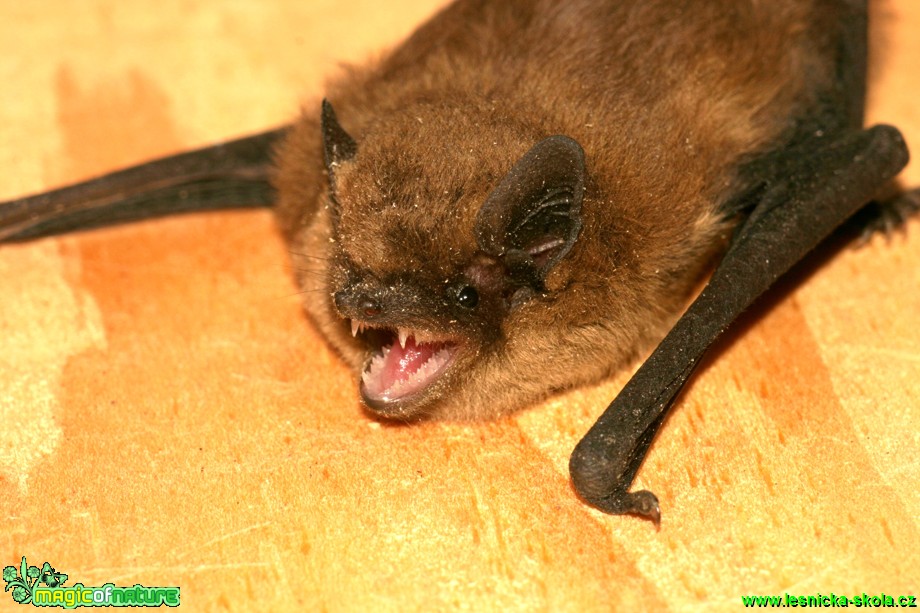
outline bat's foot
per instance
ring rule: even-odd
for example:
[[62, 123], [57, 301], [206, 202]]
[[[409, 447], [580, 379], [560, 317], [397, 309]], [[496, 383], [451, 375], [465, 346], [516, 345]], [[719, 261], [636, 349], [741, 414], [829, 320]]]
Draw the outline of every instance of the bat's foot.
[[656, 527], [660, 527], [661, 518], [659, 501], [651, 491], [644, 490], [633, 492], [619, 492], [600, 498], [588, 497], [582, 492], [578, 492], [583, 500], [603, 512], [614, 515], [623, 515], [627, 514], [634, 515], [653, 521]]
[[639, 516], [653, 521], [656, 527], [660, 527], [661, 516], [659, 502], [657, 498], [651, 491], [645, 490], [641, 490], [636, 492], [626, 493], [622, 496], [618, 507], [619, 511], [614, 511], [603, 509], [607, 512], [614, 512], [620, 514], [630, 514]]
[[916, 189], [896, 195], [890, 199], [872, 203], [865, 208], [861, 215], [865, 215], [867, 219], [863, 230], [856, 245], [858, 247], [864, 246], [877, 233], [882, 233], [886, 238], [890, 238], [894, 232], [902, 228], [906, 221], [920, 211], [920, 189]]
[[659, 503], [657, 498], [651, 491], [645, 490], [641, 490], [636, 492], [626, 494], [625, 499], [625, 513], [636, 515], [649, 519], [655, 523], [656, 527], [660, 527], [661, 516]]
[[[628, 492], [635, 470], [642, 458], [647, 445], [640, 445], [633, 455], [638, 459], [630, 464], [628, 456], [617, 458], [599, 452], [590, 433], [577, 445], [570, 459], [569, 468], [574, 489], [582, 500], [594, 507], [608, 514], [617, 515], [632, 514], [651, 520], [660, 528], [660, 509], [657, 497], [651, 492], [647, 490]], [[621, 468], [625, 463], [626, 469]]]

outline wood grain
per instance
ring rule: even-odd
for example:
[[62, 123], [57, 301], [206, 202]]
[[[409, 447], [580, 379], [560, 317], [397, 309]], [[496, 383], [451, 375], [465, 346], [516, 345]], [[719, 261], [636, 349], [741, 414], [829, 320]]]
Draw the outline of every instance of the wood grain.
[[[356, 401], [355, 382], [302, 315], [285, 249], [267, 211], [191, 215], [0, 248], [0, 565], [45, 562], [87, 585], [178, 585], [189, 610], [485, 610], [736, 609], [742, 594], [917, 594], [920, 413], [920, 224], [861, 249], [825, 249], [720, 345], [664, 427], [638, 477], [662, 499], [662, 530], [639, 520], [604, 516], [575, 500], [565, 468], [570, 450], [628, 377], [571, 392], [497, 423], [384, 426], [365, 417]], [[431, 0], [243, 3], [89, 0], [79, 3], [5, 3], [0, 10], [0, 199], [47, 188], [158, 155], [281, 124], [298, 112], [298, 102], [321, 96], [323, 79], [343, 60], [360, 61], [399, 39], [444, 2]], [[910, 0], [891, 0], [877, 4], [869, 120], [899, 125], [914, 150], [920, 152], [920, 5]], [[906, 172], [905, 184], [920, 185], [917, 163]]]

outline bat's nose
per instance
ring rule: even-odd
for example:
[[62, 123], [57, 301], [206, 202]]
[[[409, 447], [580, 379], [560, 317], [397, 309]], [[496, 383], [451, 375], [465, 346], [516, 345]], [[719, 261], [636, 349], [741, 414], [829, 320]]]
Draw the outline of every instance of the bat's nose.
[[344, 290], [335, 292], [333, 297], [335, 305], [342, 314], [348, 317], [368, 320], [380, 315], [383, 311], [383, 307], [379, 299], [366, 293], [357, 293]]
[[365, 295], [361, 295], [358, 299], [358, 310], [366, 316], [370, 318], [378, 315], [383, 311], [379, 301]]

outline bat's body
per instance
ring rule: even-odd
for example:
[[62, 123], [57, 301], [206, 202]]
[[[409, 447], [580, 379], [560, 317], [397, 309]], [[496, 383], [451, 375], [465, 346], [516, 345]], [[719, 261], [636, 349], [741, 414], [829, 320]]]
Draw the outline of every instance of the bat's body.
[[[746, 197], [763, 178], [746, 169], [753, 160], [781, 156], [792, 141], [806, 139], [818, 128], [830, 133], [860, 126], [863, 83], [838, 74], [838, 49], [854, 20], [842, 18], [846, 2], [762, 2], [565, 2], [531, 0], [508, 2], [459, 2], [434, 19], [378, 67], [333, 85], [328, 94], [345, 130], [357, 141], [357, 154], [335, 171], [338, 206], [327, 208], [319, 113], [311, 111], [295, 128], [281, 157], [279, 219], [302, 258], [297, 263], [308, 296], [307, 309], [348, 361], [363, 370], [369, 349], [363, 336], [353, 340], [348, 320], [423, 331], [431, 337], [458, 340], [453, 368], [407, 399], [395, 393], [373, 407], [386, 415], [492, 415], [533, 401], [553, 390], [600, 379], [619, 368], [641, 348], [664, 335], [712, 256], [724, 248], [737, 212], [753, 205]], [[470, 282], [484, 248], [476, 239], [479, 209], [513, 165], [540, 140], [559, 133], [574, 139], [584, 148], [586, 189], [580, 206], [581, 230], [569, 253], [541, 277], [547, 289], [510, 308], [477, 287], [489, 303], [443, 316], [433, 314], [448, 285]], [[333, 305], [328, 295], [345, 289], [351, 274], [362, 295], [376, 295], [387, 304], [376, 318], [367, 318], [349, 304]], [[413, 288], [386, 293], [387, 287], [401, 284]]]
[[[376, 414], [389, 417], [487, 417], [523, 406], [556, 390], [600, 380], [666, 333], [714, 257], [729, 249], [711, 284], [572, 455], [573, 481], [584, 499], [610, 512], [635, 512], [657, 519], [657, 503], [651, 493], [626, 491], [665, 412], [709, 344], [772, 281], [877, 192], [906, 162], [906, 150], [894, 128], [862, 129], [865, 69], [865, 3], [857, 1], [647, 1], [459, 0], [440, 13], [376, 66], [350, 72], [331, 86], [321, 111], [312, 110], [289, 130], [278, 152], [278, 217], [295, 256], [307, 311], [360, 377], [362, 400]], [[132, 205], [171, 202], [179, 194], [204, 202], [253, 203], [265, 196], [266, 161], [279, 132], [194, 154], [207, 168], [189, 170], [189, 159], [114, 178], [119, 196], [130, 190]], [[78, 209], [88, 196], [71, 190], [42, 203], [39, 197], [5, 205], [15, 237], [29, 236], [30, 221], [44, 215], [37, 227], [54, 230], [61, 202]], [[158, 184], [152, 198], [142, 185], [170, 172], [180, 180]], [[230, 193], [212, 189], [223, 168], [230, 168]], [[92, 191], [94, 201], [112, 204]]]

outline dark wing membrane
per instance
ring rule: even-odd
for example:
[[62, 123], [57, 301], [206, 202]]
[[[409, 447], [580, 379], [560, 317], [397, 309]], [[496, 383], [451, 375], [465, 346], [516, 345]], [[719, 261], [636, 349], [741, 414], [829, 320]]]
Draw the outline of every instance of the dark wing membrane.
[[76, 230], [92, 228], [188, 211], [272, 205], [274, 201], [274, 191], [271, 185], [272, 157], [276, 144], [286, 131], [285, 127], [164, 158], [122, 170], [94, 179], [33, 196], [0, 203], [0, 241], [21, 241]]

